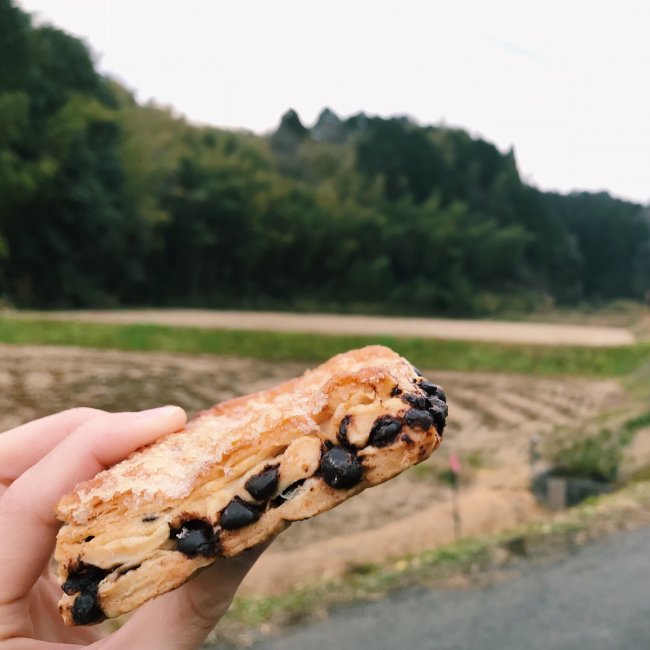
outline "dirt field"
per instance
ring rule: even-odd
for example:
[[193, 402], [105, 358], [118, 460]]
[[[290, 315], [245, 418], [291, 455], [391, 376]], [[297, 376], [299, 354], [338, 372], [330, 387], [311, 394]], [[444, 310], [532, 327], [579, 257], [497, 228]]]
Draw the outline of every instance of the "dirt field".
[[[298, 523], [280, 536], [246, 580], [244, 591], [269, 593], [321, 577], [333, 577], [362, 564], [445, 544], [453, 539], [449, 489], [438, 479], [452, 449], [458, 453], [464, 468], [461, 501], [464, 534], [492, 533], [541, 515], [526, 488], [528, 473], [527, 458], [531, 434], [545, 435], [558, 427], [576, 427], [621, 404], [623, 393], [615, 381], [558, 380], [472, 373], [429, 372], [425, 374], [444, 385], [450, 397], [450, 415], [443, 445], [430, 460], [384, 485], [373, 488], [314, 520]], [[89, 350], [57, 347], [0, 346], [0, 431], [36, 417], [77, 404], [113, 410], [139, 409], [176, 402], [191, 412], [228, 397], [260, 389], [301, 372], [305, 367], [296, 363], [271, 363], [235, 358]]]
[[203, 310], [159, 310], [72, 311], [39, 313], [35, 312], [6, 312], [7, 316], [33, 316], [69, 320], [82, 320], [90, 322], [121, 323], [144, 323], [226, 329], [329, 333], [334, 334], [383, 335], [461, 340], [491, 341], [495, 342], [590, 346], [617, 346], [635, 343], [635, 336], [629, 329], [588, 325], [493, 321], [458, 320], [427, 318], [403, 318], [318, 314], [304, 314]]

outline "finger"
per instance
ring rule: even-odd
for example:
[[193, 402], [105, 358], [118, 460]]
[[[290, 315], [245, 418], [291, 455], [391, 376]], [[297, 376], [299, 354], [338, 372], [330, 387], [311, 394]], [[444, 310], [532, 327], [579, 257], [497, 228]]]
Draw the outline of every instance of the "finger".
[[260, 555], [269, 546], [270, 542], [251, 549], [234, 558], [219, 559], [182, 587], [147, 604], [134, 614], [125, 626], [104, 641], [106, 650], [116, 650], [124, 648], [137, 647], [141, 650], [190, 650], [198, 647], [228, 609], [239, 585]]
[[10, 483], [44, 456], [73, 431], [87, 421], [107, 413], [98, 409], [79, 407], [41, 418], [0, 434], [0, 483]]
[[76, 650], [84, 648], [100, 648], [99, 644], [89, 646], [85, 645], [58, 643], [53, 643], [22, 637], [24, 638], [12, 638], [4, 641], [0, 641], [0, 650]]
[[0, 584], [0, 603], [19, 598], [29, 590], [43, 570], [51, 554], [58, 526], [54, 514], [55, 506], [60, 497], [81, 481], [91, 477], [101, 470], [121, 460], [131, 452], [165, 434], [181, 428], [186, 420], [185, 412], [179, 407], [169, 406], [147, 412], [108, 414], [88, 421], [66, 438], [42, 459], [12, 483], [0, 500], [0, 563], [4, 576]]

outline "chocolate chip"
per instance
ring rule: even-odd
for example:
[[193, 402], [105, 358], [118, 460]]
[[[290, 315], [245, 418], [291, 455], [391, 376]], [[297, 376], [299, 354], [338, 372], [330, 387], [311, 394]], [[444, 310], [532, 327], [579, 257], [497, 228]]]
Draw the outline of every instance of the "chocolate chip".
[[326, 452], [322, 457], [320, 465], [320, 470], [324, 480], [329, 486], [338, 489], [348, 489], [354, 486], [362, 479], [363, 473], [363, 469], [355, 455], [351, 450], [340, 447], [334, 447]]
[[446, 424], [446, 417], [448, 414], [448, 408], [446, 403], [437, 398], [430, 398], [430, 404], [428, 410], [432, 417], [437, 431], [442, 434]]
[[99, 585], [102, 579], [112, 571], [112, 569], [103, 569], [93, 565], [80, 562], [73, 570], [69, 570], [68, 578], [62, 586], [63, 591], [68, 595], [79, 594], [74, 601], [72, 609], [72, 616], [75, 623], [82, 625], [103, 620], [104, 615], [97, 601], [97, 594]]
[[409, 409], [405, 415], [405, 422], [412, 428], [420, 428], [426, 431], [431, 427], [434, 421], [432, 415], [426, 411], [417, 409]]
[[142, 518], [142, 522], [147, 523], [155, 521], [160, 517], [157, 515], [149, 514]]
[[389, 415], [385, 415], [377, 418], [370, 432], [369, 439], [369, 444], [378, 447], [383, 447], [388, 445], [393, 442], [403, 425], [402, 421], [395, 417]]
[[90, 535], [84, 538], [84, 542], [88, 542], [92, 541], [95, 537], [92, 535]]
[[235, 530], [251, 524], [257, 521], [260, 517], [260, 511], [252, 504], [246, 502], [236, 496], [226, 507], [221, 514], [220, 523], [221, 527], [227, 530]]
[[421, 410], [426, 410], [429, 406], [429, 400], [426, 396], [406, 393], [402, 397], [403, 400], [409, 404], [414, 408]]
[[72, 617], [74, 622], [79, 625], [83, 625], [99, 621], [104, 619], [104, 614], [97, 601], [97, 592], [95, 588], [94, 592], [88, 591], [82, 592], [75, 600], [72, 609]]
[[176, 541], [176, 550], [182, 553], [188, 557], [195, 557], [199, 555], [210, 558], [217, 556], [218, 546], [218, 541], [211, 524], [203, 520], [197, 519], [184, 521], [179, 528], [170, 528], [170, 538]]
[[420, 388], [426, 392], [429, 396], [438, 398], [444, 402], [446, 402], [446, 395], [444, 390], [438, 385], [424, 380], [418, 384]]
[[352, 416], [350, 415], [345, 415], [342, 419], [339, 425], [337, 436], [338, 440], [344, 445], [348, 445], [349, 443], [347, 436], [347, 432]]
[[428, 410], [435, 410], [439, 411], [443, 413], [446, 418], [449, 411], [448, 406], [445, 402], [438, 398], [433, 397], [429, 399], [429, 405]]
[[99, 584], [103, 578], [112, 571], [109, 569], [103, 569], [97, 566], [80, 562], [73, 570], [69, 570], [68, 579], [62, 584], [62, 590], [68, 595], [84, 591], [97, 590]]
[[277, 465], [272, 467], [268, 467], [258, 474], [250, 477], [245, 484], [245, 488], [253, 498], [262, 501], [269, 499], [275, 491], [278, 485], [279, 478]]
[[393, 397], [399, 396], [403, 392], [399, 386], [397, 385], [395, 385], [392, 389], [390, 393], [390, 396]]

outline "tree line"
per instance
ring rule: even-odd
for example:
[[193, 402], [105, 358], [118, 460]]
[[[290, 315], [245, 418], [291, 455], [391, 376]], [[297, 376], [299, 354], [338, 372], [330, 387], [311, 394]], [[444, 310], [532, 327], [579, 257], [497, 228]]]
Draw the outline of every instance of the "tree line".
[[531, 309], [542, 304], [572, 305], [624, 299], [643, 299], [650, 288], [650, 214], [648, 208], [601, 193], [547, 194], [527, 185], [519, 176], [513, 152], [501, 153], [495, 146], [460, 129], [419, 125], [400, 117], [386, 119], [359, 114], [344, 120], [326, 108], [312, 127], [306, 127], [294, 111], [287, 111], [276, 130], [267, 136], [193, 125], [162, 106], [138, 104], [125, 88], [98, 73], [84, 43], [53, 27], [37, 25], [10, 0], [0, 2], [0, 299], [19, 307], [53, 308], [132, 305], [189, 306], [372, 311], [393, 313], [469, 315]]

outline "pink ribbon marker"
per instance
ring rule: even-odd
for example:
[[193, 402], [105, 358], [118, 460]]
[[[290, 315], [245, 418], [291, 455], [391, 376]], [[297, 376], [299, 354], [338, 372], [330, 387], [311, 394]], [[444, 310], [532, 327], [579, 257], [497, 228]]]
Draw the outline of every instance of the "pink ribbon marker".
[[449, 466], [451, 471], [456, 475], [460, 474], [461, 468], [460, 462], [458, 457], [456, 453], [452, 452], [449, 457]]

